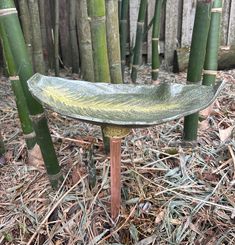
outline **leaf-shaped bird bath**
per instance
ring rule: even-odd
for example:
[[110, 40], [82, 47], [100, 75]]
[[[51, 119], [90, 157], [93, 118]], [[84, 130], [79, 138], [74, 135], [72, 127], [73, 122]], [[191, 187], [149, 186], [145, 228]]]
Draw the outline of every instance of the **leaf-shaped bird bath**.
[[171, 84], [165, 83], [158, 85], [132, 85], [122, 84], [94, 83], [82, 81], [69, 80], [61, 78], [51, 77], [35, 74], [28, 82], [29, 89], [33, 95], [45, 105], [60, 114], [95, 124], [100, 124], [105, 126], [105, 132], [110, 139], [111, 169], [111, 211], [113, 219], [118, 215], [120, 204], [120, 161], [121, 139], [129, 132], [129, 128], [136, 127], [141, 127], [159, 124], [185, 116], [206, 108], [209, 104], [213, 102], [222, 88], [222, 82], [213, 87], [198, 85], [191, 85]]

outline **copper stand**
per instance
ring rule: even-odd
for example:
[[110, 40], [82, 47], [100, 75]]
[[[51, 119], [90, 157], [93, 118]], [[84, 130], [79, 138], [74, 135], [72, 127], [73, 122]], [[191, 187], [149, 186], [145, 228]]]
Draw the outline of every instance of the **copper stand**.
[[107, 126], [103, 128], [103, 129], [106, 136], [110, 138], [110, 151], [111, 173], [111, 216], [113, 220], [115, 220], [119, 214], [121, 202], [121, 142], [122, 138], [129, 134], [130, 129], [125, 127], [110, 125]]
[[116, 219], [119, 213], [121, 200], [121, 138], [113, 139], [115, 138], [110, 138], [110, 151], [111, 171], [111, 215], [112, 219]]

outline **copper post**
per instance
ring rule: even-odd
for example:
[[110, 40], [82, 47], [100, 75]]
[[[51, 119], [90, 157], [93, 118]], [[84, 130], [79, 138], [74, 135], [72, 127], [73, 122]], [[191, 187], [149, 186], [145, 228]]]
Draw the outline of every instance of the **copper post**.
[[105, 135], [110, 138], [110, 151], [111, 173], [111, 216], [113, 220], [117, 218], [118, 215], [120, 210], [121, 198], [121, 141], [125, 136], [129, 134], [130, 130], [130, 129], [123, 126], [113, 125], [107, 125], [103, 127], [103, 130]]
[[117, 218], [118, 215], [120, 210], [121, 196], [121, 138], [110, 138], [110, 151], [111, 171], [111, 216], [113, 220]]

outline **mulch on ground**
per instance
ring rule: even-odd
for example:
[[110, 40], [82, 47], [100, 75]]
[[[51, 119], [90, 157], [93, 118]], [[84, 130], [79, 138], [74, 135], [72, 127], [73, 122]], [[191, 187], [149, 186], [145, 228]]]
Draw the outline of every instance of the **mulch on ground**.
[[[55, 112], [47, 111], [48, 119], [52, 137], [64, 176], [64, 182], [58, 191], [51, 190], [44, 168], [32, 165], [27, 159], [27, 151], [24, 141], [9, 81], [3, 76], [0, 82], [0, 130], [6, 146], [6, 164], [0, 167], [0, 244], [33, 244], [37, 245], [48, 244], [79, 244], [83, 245], [102, 244], [134, 244], [138, 245], [157, 244], [193, 244], [198, 245], [235, 244], [235, 108], [235, 70], [219, 71], [218, 78], [226, 81], [226, 86], [214, 104], [213, 109], [208, 117], [200, 122], [199, 134], [197, 146], [184, 148], [182, 144], [183, 119], [178, 120], [158, 126], [133, 130], [122, 143], [122, 208], [118, 220], [114, 224], [110, 217], [110, 191], [109, 158], [103, 152], [101, 132], [99, 127], [62, 117]], [[161, 71], [160, 79], [185, 82], [187, 74], [181, 73], [177, 75]], [[88, 176], [88, 168], [95, 164], [97, 170], [95, 187], [91, 188]], [[142, 67], [139, 82], [150, 83], [150, 67]]]

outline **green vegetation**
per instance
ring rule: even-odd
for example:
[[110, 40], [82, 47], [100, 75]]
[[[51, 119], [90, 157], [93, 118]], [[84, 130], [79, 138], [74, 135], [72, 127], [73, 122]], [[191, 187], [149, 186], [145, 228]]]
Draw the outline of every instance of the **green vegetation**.
[[[194, 24], [192, 40], [190, 53], [188, 70], [187, 75], [187, 80], [189, 84], [199, 84], [201, 80], [202, 73], [206, 52], [207, 39], [210, 25], [211, 9], [212, 5], [212, 1], [198, 1], [196, 9], [195, 21]], [[184, 141], [195, 141], [197, 138], [198, 121], [199, 117], [197, 112], [193, 114], [185, 117], [184, 124]]]
[[17, 14], [13, 0], [2, 0], [0, 3], [0, 9], [3, 10], [4, 8], [4, 14], [0, 16], [1, 29], [1, 33], [4, 35], [12, 55], [14, 61], [15, 68], [19, 77], [24, 94], [31, 119], [32, 120], [34, 129], [36, 133], [37, 141], [40, 147], [47, 171], [50, 180], [53, 187], [56, 187], [61, 176], [60, 173], [60, 169], [55, 152], [48, 127], [46, 118], [41, 104], [34, 99], [28, 89], [27, 85], [27, 81], [33, 74], [33, 68], [28, 55], [27, 50]]

